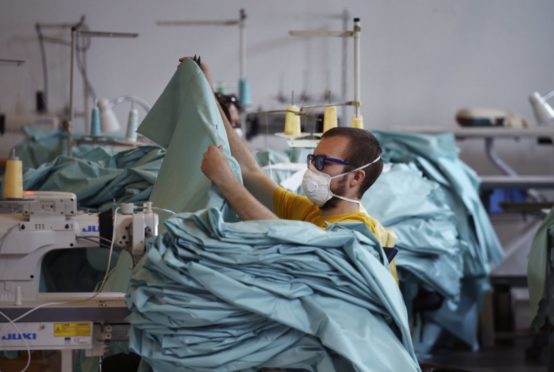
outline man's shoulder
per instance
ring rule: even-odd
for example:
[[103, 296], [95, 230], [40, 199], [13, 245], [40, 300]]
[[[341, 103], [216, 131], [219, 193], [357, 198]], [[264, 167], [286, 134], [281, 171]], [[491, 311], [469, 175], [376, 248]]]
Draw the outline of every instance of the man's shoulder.
[[275, 195], [277, 196], [277, 199], [284, 200], [291, 203], [304, 203], [309, 204], [315, 206], [306, 196], [295, 193], [282, 187], [278, 187], [275, 191]]

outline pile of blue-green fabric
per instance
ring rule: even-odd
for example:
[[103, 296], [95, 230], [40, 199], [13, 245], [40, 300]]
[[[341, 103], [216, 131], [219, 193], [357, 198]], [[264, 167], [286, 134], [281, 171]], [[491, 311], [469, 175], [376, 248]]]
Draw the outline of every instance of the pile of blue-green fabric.
[[233, 223], [224, 222], [219, 211], [210, 209], [201, 212], [183, 214], [166, 220], [167, 232], [151, 243], [146, 254], [134, 271], [130, 286], [131, 349], [140, 354], [155, 371], [190, 370], [198, 371], [237, 370], [255, 371], [262, 367], [302, 369], [312, 371], [405, 371], [419, 370], [413, 351], [406, 312], [400, 291], [388, 271], [384, 253], [365, 224], [337, 225], [326, 232], [311, 224], [297, 221], [253, 221]]
[[[388, 227], [393, 227], [399, 237], [398, 268], [401, 282], [413, 284], [402, 287], [407, 302], [414, 297], [418, 286], [437, 291], [453, 301], [445, 301], [439, 310], [425, 313], [417, 333], [416, 347], [422, 355], [431, 349], [445, 330], [476, 349], [478, 345], [477, 336], [478, 313], [485, 293], [489, 290], [489, 276], [492, 266], [500, 264], [503, 255], [503, 251], [487, 214], [479, 198], [479, 180], [476, 174], [459, 159], [454, 136], [449, 134], [434, 136], [377, 131], [373, 132], [379, 140], [383, 149], [383, 158], [389, 163], [406, 163], [415, 168], [428, 180], [434, 183], [435, 187], [420, 185], [428, 197], [424, 198], [406, 179], [417, 183], [413, 175], [409, 178], [399, 177], [380, 189], [383, 194], [377, 195], [371, 190], [365, 200], [368, 211]], [[457, 289], [456, 281], [460, 276], [458, 300], [451, 296]], [[400, 190], [401, 198], [394, 190]], [[385, 175], [381, 181], [387, 180]]]

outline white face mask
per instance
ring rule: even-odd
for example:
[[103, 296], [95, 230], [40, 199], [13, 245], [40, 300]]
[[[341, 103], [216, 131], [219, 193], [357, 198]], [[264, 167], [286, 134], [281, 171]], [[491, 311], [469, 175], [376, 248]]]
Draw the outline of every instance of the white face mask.
[[369, 163], [350, 171], [333, 176], [331, 176], [325, 173], [312, 168], [312, 166], [309, 166], [303, 177], [302, 186], [305, 194], [309, 200], [319, 207], [323, 206], [327, 201], [334, 197], [347, 201], [360, 204], [361, 201], [334, 194], [330, 188], [331, 181], [334, 179], [365, 168], [375, 163], [381, 159], [379, 155], [376, 159]]

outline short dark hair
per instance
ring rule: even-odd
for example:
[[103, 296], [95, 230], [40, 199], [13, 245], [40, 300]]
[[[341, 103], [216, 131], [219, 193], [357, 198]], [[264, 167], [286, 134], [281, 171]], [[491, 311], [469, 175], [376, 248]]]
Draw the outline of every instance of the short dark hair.
[[242, 105], [241, 105], [239, 100], [236, 95], [232, 94], [228, 95], [217, 93], [215, 95], [224, 113], [228, 120], [231, 120], [229, 109], [230, 105], [235, 105], [238, 111], [242, 113]]
[[[347, 158], [343, 160], [349, 161], [352, 165], [347, 165], [345, 171], [349, 171], [355, 169], [371, 162], [381, 155], [382, 151], [379, 141], [367, 130], [348, 127], [336, 127], [329, 130], [322, 135], [322, 139], [333, 137], [346, 137], [349, 141], [349, 145], [347, 151]], [[383, 167], [383, 159], [380, 160], [364, 169], [365, 173], [365, 177], [359, 189], [358, 197], [361, 198], [365, 192], [370, 188], [381, 174]]]

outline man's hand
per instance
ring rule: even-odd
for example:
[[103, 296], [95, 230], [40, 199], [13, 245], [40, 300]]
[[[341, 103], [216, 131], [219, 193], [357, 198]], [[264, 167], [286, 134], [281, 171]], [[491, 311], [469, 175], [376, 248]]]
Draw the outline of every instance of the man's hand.
[[227, 159], [223, 152], [222, 146], [209, 146], [203, 157], [201, 167], [202, 172], [216, 185], [221, 188], [237, 181], [237, 180], [230, 167]]
[[213, 85], [210, 73], [208, 68], [206, 64], [201, 62], [201, 61], [200, 57], [196, 58], [196, 54], [194, 57], [191, 57], [187, 56], [179, 58], [179, 62], [181, 63], [188, 59], [190, 59], [194, 61], [198, 64], [200, 68], [203, 72], [205, 76], [209, 83], [210, 87], [213, 87]]
[[203, 157], [201, 168], [202, 172], [218, 187], [222, 195], [237, 213], [242, 220], [260, 220], [277, 219], [276, 215], [258, 200], [237, 180], [232, 172], [227, 159], [224, 154], [221, 146], [209, 146]]

